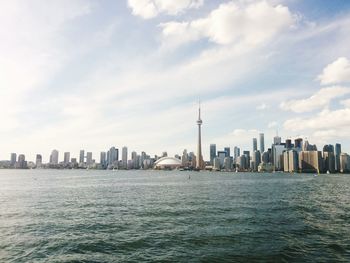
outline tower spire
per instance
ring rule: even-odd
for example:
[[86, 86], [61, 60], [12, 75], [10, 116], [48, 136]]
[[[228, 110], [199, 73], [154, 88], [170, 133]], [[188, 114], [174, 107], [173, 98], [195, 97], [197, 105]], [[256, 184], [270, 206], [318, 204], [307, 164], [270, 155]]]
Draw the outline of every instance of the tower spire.
[[197, 148], [196, 165], [196, 169], [198, 169], [199, 170], [204, 168], [204, 163], [202, 155], [201, 140], [201, 127], [202, 123], [201, 114], [200, 100], [199, 99], [198, 110], [198, 118], [197, 122], [198, 128], [198, 141]]

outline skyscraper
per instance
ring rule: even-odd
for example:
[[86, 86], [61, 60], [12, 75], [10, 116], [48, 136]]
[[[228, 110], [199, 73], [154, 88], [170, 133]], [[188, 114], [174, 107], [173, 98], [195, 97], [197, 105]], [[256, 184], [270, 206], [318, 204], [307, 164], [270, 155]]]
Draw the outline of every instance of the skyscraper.
[[230, 153], [230, 147], [224, 147], [224, 151], [228, 154], [225, 156], [230, 157], [231, 156]]
[[260, 143], [260, 153], [263, 153], [265, 150], [264, 146], [265, 148], [264, 139], [264, 133], [260, 133], [259, 135]]
[[54, 150], [56, 149], [52, 150], [52, 152], [50, 158], [50, 163], [53, 164], [58, 164], [59, 153], [58, 150]]
[[64, 164], [69, 164], [70, 160], [70, 152], [65, 152], [64, 155]]
[[240, 148], [236, 146], [234, 148], [234, 160], [237, 161], [237, 159], [240, 155]]
[[340, 172], [340, 162], [341, 148], [341, 144], [337, 143], [335, 145], [335, 159], [336, 171]]
[[210, 164], [213, 165], [214, 158], [216, 157], [216, 144], [210, 144]]
[[36, 167], [39, 168], [42, 166], [42, 155], [38, 154], [36, 156]]
[[106, 168], [106, 152], [101, 152], [100, 155], [100, 165], [103, 167], [101, 168]]
[[127, 169], [128, 167], [128, 161], [127, 157], [128, 155], [128, 150], [126, 146], [125, 145], [122, 149], [122, 167], [123, 169]]
[[204, 163], [202, 155], [201, 140], [201, 128], [202, 122], [201, 117], [200, 104], [199, 107], [199, 113], [197, 122], [198, 128], [198, 142], [197, 146], [196, 167], [198, 169], [203, 169], [204, 167]]
[[84, 163], [84, 150], [80, 150], [79, 161], [79, 163]]
[[257, 151], [257, 138], [253, 138], [253, 152]]
[[17, 158], [17, 154], [15, 153], [11, 153], [10, 166], [13, 167], [15, 166]]
[[88, 165], [92, 165], [93, 163], [92, 156], [92, 152], [87, 152], [86, 160], [86, 164]]

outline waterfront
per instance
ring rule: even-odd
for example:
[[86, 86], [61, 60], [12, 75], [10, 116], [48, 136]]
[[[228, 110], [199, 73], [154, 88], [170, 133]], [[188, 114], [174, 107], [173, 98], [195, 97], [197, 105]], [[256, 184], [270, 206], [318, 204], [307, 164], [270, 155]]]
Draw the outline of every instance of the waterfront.
[[276, 174], [225, 173], [162, 171], [107, 171], [63, 170], [0, 170], [0, 262], [7, 262], [136, 262], [145, 261], [216, 262], [233, 261], [237, 262], [258, 261], [318, 262], [331, 261], [345, 262], [350, 260], [350, 175]]

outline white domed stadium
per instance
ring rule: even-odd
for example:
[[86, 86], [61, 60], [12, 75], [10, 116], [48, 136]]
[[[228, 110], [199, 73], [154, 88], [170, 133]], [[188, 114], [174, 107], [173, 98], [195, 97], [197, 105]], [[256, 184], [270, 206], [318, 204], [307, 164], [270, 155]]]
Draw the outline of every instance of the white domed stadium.
[[163, 157], [156, 161], [154, 165], [155, 169], [167, 169], [165, 170], [172, 169], [176, 169], [182, 166], [182, 163], [180, 159], [173, 157]]

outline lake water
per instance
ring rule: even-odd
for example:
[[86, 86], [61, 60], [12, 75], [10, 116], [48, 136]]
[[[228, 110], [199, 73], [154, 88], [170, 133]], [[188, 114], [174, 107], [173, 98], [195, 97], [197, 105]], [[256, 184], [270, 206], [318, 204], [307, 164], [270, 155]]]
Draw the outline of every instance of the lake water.
[[177, 262], [307, 262], [350, 262], [350, 175], [308, 175], [232, 173], [139, 171], [25, 170], [0, 170], [0, 262], [152, 262], [156, 261]]

